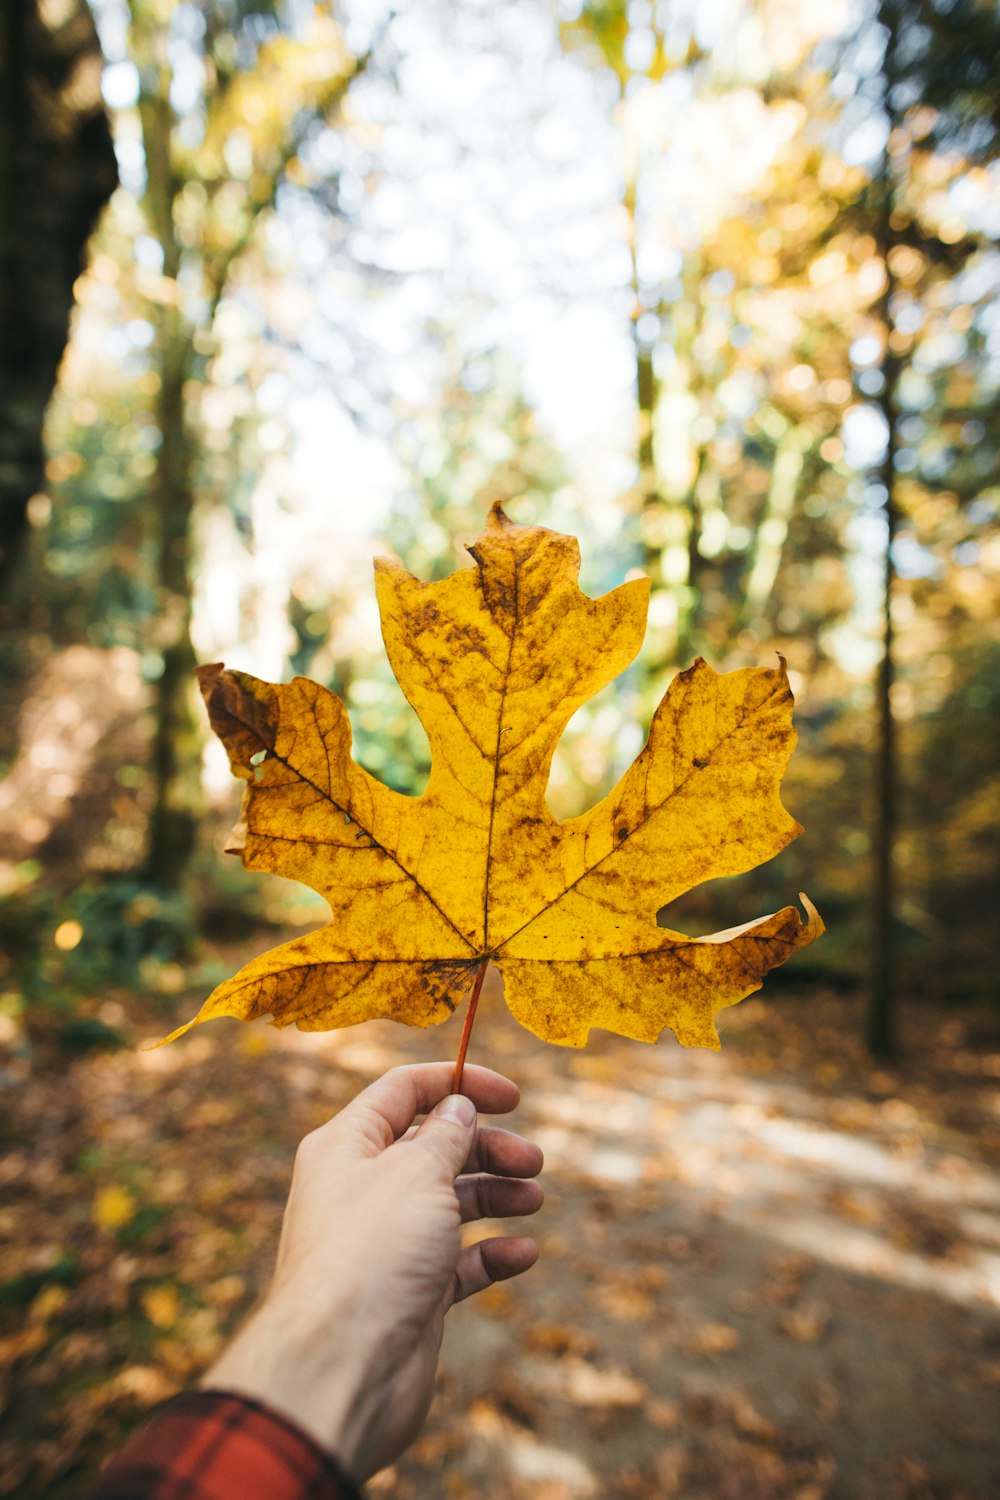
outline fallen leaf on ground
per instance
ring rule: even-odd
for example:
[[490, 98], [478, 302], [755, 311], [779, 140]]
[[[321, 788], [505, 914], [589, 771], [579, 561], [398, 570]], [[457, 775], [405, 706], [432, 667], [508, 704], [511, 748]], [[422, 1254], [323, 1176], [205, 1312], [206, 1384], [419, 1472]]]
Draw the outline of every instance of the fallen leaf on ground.
[[806, 1388], [808, 1394], [813, 1403], [818, 1414], [824, 1422], [831, 1423], [840, 1416], [842, 1403], [836, 1387], [828, 1380], [822, 1377], [817, 1377]]
[[571, 1352], [580, 1355], [586, 1355], [595, 1348], [597, 1341], [594, 1335], [581, 1329], [576, 1325], [572, 1326], [543, 1322], [536, 1322], [525, 1332], [524, 1347], [530, 1351], [545, 1354], [563, 1354]]
[[181, 1309], [180, 1299], [176, 1288], [168, 1283], [149, 1288], [141, 1295], [142, 1307], [148, 1320], [158, 1329], [167, 1330], [175, 1325], [180, 1315]]
[[829, 1313], [820, 1304], [808, 1303], [795, 1308], [788, 1309], [779, 1315], [778, 1323], [783, 1332], [796, 1342], [811, 1345], [818, 1343], [827, 1329], [829, 1322]]
[[685, 1346], [691, 1354], [711, 1355], [732, 1352], [740, 1347], [742, 1340], [738, 1330], [732, 1326], [721, 1322], [712, 1322], [702, 1325], [693, 1331], [685, 1341]]
[[526, 1361], [522, 1368], [525, 1383], [542, 1395], [561, 1398], [583, 1407], [598, 1409], [634, 1407], [642, 1403], [646, 1395], [646, 1386], [617, 1366], [600, 1367], [576, 1355], [570, 1354], [556, 1360]]
[[583, 1360], [571, 1357], [561, 1363], [562, 1389], [567, 1398], [576, 1404], [591, 1407], [623, 1407], [639, 1405], [645, 1396], [645, 1388], [642, 1383], [618, 1368], [599, 1368]]
[[682, 1419], [681, 1409], [676, 1402], [658, 1398], [652, 1398], [646, 1402], [644, 1410], [647, 1420], [654, 1426], [662, 1431], [674, 1431], [680, 1426]]
[[593, 1300], [613, 1319], [623, 1321], [644, 1321], [652, 1315], [654, 1305], [650, 1296], [638, 1287], [616, 1283], [596, 1288]]
[[93, 1212], [94, 1221], [102, 1228], [112, 1230], [120, 1228], [131, 1221], [135, 1214], [136, 1208], [135, 1200], [128, 1190], [118, 1185], [113, 1184], [99, 1190], [95, 1198]]

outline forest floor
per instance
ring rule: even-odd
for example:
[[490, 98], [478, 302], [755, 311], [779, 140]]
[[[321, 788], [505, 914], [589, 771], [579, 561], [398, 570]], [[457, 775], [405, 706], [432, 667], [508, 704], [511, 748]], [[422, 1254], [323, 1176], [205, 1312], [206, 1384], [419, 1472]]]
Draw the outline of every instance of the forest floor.
[[[779, 987], [726, 1013], [721, 1054], [680, 1050], [668, 1034], [656, 1048], [601, 1035], [579, 1053], [543, 1045], [512, 1021], [494, 984], [486, 993], [469, 1054], [510, 1074], [523, 1092], [513, 1123], [544, 1146], [546, 1203], [534, 1223], [542, 1254], [534, 1270], [451, 1313], [437, 1395], [424, 1435], [370, 1490], [400, 1500], [828, 1500], [979, 1500], [1000, 1493], [1000, 1027], [981, 1016], [907, 1007], [900, 1067], [874, 1070], [862, 1055], [858, 1000]], [[130, 1045], [62, 1060], [11, 1047], [3, 1069], [4, 1133], [1, 1288], [6, 1411], [0, 1430], [0, 1493], [32, 1500], [67, 1500], [151, 1407], [194, 1378], [267, 1282], [296, 1141], [390, 1064], [454, 1054], [459, 1026], [423, 1033], [383, 1023], [318, 1036], [218, 1021], [157, 1052], [141, 1049], [201, 1001], [173, 972], [170, 1001], [108, 1001]], [[231, 968], [256, 945], [220, 957]]]

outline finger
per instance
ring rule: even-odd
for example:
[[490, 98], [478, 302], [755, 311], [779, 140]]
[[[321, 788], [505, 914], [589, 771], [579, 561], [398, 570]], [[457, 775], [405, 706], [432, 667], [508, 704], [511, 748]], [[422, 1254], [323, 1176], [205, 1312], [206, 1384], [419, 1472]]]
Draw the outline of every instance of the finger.
[[[382, 1150], [403, 1135], [418, 1114], [426, 1113], [451, 1092], [454, 1068], [450, 1061], [395, 1067], [361, 1092], [331, 1123], [358, 1133], [368, 1150]], [[515, 1083], [490, 1069], [468, 1064], [463, 1073], [463, 1090], [481, 1112], [505, 1113], [515, 1108], [520, 1096]]]
[[527, 1271], [538, 1259], [538, 1246], [529, 1236], [489, 1238], [467, 1248], [461, 1252], [446, 1305], [449, 1306], [485, 1289], [497, 1281], [505, 1280]]
[[542, 1151], [536, 1144], [513, 1132], [501, 1128], [481, 1125], [469, 1157], [462, 1170], [466, 1172], [483, 1172], [506, 1177], [536, 1177], [541, 1170], [544, 1162]]
[[434, 1106], [405, 1147], [397, 1148], [424, 1153], [440, 1168], [448, 1182], [453, 1182], [472, 1149], [478, 1119], [475, 1104], [466, 1095], [448, 1095]]
[[528, 1215], [538, 1211], [544, 1199], [543, 1190], [537, 1182], [524, 1179], [499, 1178], [487, 1176], [460, 1177], [455, 1185], [460, 1207], [462, 1222], [469, 1222], [483, 1218], [499, 1218]]

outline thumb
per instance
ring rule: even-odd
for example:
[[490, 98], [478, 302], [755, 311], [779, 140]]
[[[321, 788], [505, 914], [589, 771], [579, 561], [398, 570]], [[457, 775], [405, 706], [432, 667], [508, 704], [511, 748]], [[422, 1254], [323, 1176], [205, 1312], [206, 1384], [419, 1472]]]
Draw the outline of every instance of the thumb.
[[441, 1164], [451, 1181], [460, 1173], [472, 1149], [476, 1131], [477, 1111], [472, 1101], [464, 1095], [452, 1094], [439, 1101], [421, 1124], [413, 1138], [413, 1143], [431, 1154]]

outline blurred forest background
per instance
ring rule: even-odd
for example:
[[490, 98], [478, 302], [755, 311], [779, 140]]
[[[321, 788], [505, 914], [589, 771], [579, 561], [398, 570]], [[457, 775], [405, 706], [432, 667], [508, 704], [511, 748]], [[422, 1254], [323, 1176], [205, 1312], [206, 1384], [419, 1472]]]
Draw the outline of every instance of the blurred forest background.
[[[2, 881], [9, 925], [35, 937], [6, 1004], [78, 1005], [116, 948], [127, 968], [191, 944], [199, 919], [318, 918], [322, 907], [219, 871], [218, 834], [237, 797], [191, 687], [194, 662], [221, 659], [266, 677], [307, 673], [346, 696], [363, 764], [401, 790], [418, 791], [427, 772], [426, 741], [383, 662], [367, 560], [391, 547], [423, 578], [451, 572], [497, 497], [521, 520], [579, 534], [587, 590], [600, 593], [637, 568], [655, 580], [647, 643], [639, 666], [573, 720], [552, 772], [551, 803], [560, 816], [578, 811], [622, 774], [670, 674], [702, 652], [718, 669], [788, 658], [802, 739], [785, 798], [808, 832], [772, 870], [698, 893], [670, 921], [711, 931], [807, 888], [825, 913], [831, 935], [801, 963], [874, 990], [873, 1045], [891, 1051], [890, 986], [962, 1002], [995, 992], [990, 926], [1000, 903], [997, 450], [1000, 93], [991, 64], [1000, 35], [994, 7], [967, 0], [885, 4], [542, 4], [330, 8], [243, 0], [101, 2], [93, 16], [71, 0], [8, 7], [4, 226], [3, 549]], [[46, 404], [72, 284], [73, 314], [53, 400]], [[85, 250], [86, 225], [111, 193]]]
[[[719, 670], [788, 659], [801, 737], [783, 798], [807, 833], [770, 867], [693, 892], [672, 907], [669, 925], [697, 934], [743, 922], [807, 890], [827, 920], [828, 936], [768, 983], [772, 998], [825, 994], [855, 1041], [883, 1061], [897, 1055], [904, 1014], [996, 1016], [1000, 796], [1000, 247], [1000, 18], [989, 0], [359, 0], [6, 0], [0, 25], [0, 785], [0, 1026], [15, 1084], [129, 1040], [137, 1005], [152, 1036], [257, 948], [323, 919], [324, 903], [299, 887], [248, 875], [219, 854], [239, 796], [193, 691], [194, 663], [219, 660], [275, 680], [304, 672], [346, 698], [361, 763], [400, 790], [418, 792], [428, 771], [426, 740], [383, 659], [369, 559], [389, 548], [423, 579], [452, 572], [498, 498], [515, 520], [577, 533], [591, 595], [642, 571], [654, 580], [648, 637], [636, 667], [573, 718], [553, 766], [549, 802], [560, 817], [581, 811], [613, 784], [635, 754], [670, 675], [701, 653]], [[103, 1229], [128, 1235], [146, 1210], [105, 1197]], [[11, 1296], [65, 1291], [50, 1263]]]

